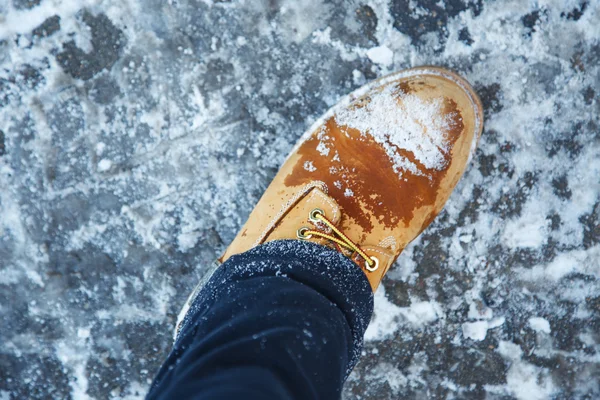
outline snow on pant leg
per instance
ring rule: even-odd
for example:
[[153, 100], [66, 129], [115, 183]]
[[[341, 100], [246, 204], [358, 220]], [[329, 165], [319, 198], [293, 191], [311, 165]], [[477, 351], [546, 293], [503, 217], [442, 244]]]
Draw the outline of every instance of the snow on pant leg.
[[338, 399], [345, 379], [358, 360], [363, 344], [363, 336], [373, 311], [373, 297], [369, 283], [359, 267], [341, 254], [326, 247], [308, 242], [286, 240], [270, 242], [231, 258], [218, 268], [198, 295], [187, 314], [181, 331], [172, 351], [161, 368], [148, 395], [147, 399], [279, 399]]

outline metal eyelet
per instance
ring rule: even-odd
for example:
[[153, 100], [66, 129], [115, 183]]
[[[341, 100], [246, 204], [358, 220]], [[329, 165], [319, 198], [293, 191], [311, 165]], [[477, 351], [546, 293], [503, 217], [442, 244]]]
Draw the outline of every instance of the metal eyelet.
[[309, 219], [310, 221], [315, 223], [320, 221], [316, 216], [318, 215], [325, 216], [325, 212], [322, 209], [316, 208], [309, 213]]
[[365, 260], [365, 269], [370, 272], [373, 272], [377, 270], [379, 266], [379, 262], [378, 258], [374, 256], [370, 256], [370, 259], [374, 261], [374, 265], [372, 266], [370, 266]]
[[306, 227], [303, 227], [297, 230], [297, 237], [300, 239], [306, 240], [312, 238], [312, 235], [310, 234], [306, 235], [305, 233], [310, 230], [310, 229]]

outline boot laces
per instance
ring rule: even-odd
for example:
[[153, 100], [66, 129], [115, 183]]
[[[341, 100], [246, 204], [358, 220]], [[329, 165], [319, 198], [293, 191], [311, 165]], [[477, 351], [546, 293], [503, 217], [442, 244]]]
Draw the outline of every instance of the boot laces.
[[[379, 266], [379, 262], [378, 258], [374, 256], [370, 256], [358, 245], [350, 239], [342, 232], [325, 216], [325, 213], [322, 209], [316, 208], [309, 213], [309, 220], [317, 229], [312, 229], [308, 227], [301, 227], [297, 232], [297, 237], [303, 240], [307, 240], [315, 236], [327, 239], [334, 243], [340, 253], [344, 249], [357, 253], [365, 262], [364, 266], [367, 271], [372, 272], [377, 270]], [[324, 225], [331, 231], [331, 234], [318, 229]]]

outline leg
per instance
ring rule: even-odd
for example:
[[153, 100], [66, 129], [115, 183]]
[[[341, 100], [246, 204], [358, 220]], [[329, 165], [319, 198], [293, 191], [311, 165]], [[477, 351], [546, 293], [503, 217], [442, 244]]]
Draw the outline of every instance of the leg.
[[358, 360], [362, 346], [362, 338], [371, 316], [373, 304], [372, 293], [368, 280], [358, 266], [350, 260], [334, 250], [307, 242], [293, 241], [275, 241], [255, 248], [245, 253], [232, 257], [218, 269], [198, 295], [187, 315], [173, 350], [158, 374], [148, 398], [153, 399], [244, 399], [339, 399], [343, 382]]

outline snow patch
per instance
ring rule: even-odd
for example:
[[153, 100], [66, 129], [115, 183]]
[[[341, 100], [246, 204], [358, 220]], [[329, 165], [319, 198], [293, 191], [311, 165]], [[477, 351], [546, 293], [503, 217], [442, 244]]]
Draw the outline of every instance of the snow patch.
[[410, 307], [399, 307], [391, 302], [387, 299], [383, 285], [380, 285], [374, 296], [375, 300], [374, 316], [365, 334], [365, 341], [371, 341], [382, 340], [396, 332], [404, 324], [408, 324], [414, 328], [423, 328], [424, 326], [432, 323], [443, 317], [443, 312], [439, 304], [433, 301], [412, 301]]
[[481, 341], [485, 339], [487, 335], [488, 330], [496, 328], [504, 324], [505, 320], [504, 316], [488, 321], [482, 321], [468, 322], [463, 324], [462, 327], [463, 337], [477, 341]]
[[369, 102], [364, 106], [343, 108], [336, 112], [335, 119], [338, 125], [356, 129], [364, 135], [368, 135], [381, 144], [390, 158], [396, 170], [402, 175], [402, 171], [419, 172], [417, 165], [405, 157], [398, 154], [398, 149], [402, 149], [411, 153], [426, 169], [441, 170], [447, 165], [446, 154], [448, 150], [448, 140], [447, 133], [451, 123], [450, 117], [443, 114], [443, 99], [434, 99], [425, 101], [414, 95], [403, 93], [392, 85], [388, 85], [380, 92], [372, 93]]
[[539, 333], [543, 333], [550, 334], [551, 330], [549, 322], [545, 319], [540, 317], [533, 317], [528, 320], [530, 327]]
[[111, 169], [112, 165], [112, 163], [110, 160], [106, 159], [102, 159], [98, 164], [98, 171], [101, 172], [105, 172]]
[[329, 155], [330, 151], [330, 150], [325, 143], [321, 141], [317, 146], [316, 149], [322, 156], [326, 156]]
[[369, 49], [367, 52], [368, 59], [371, 59], [374, 63], [383, 65], [388, 66], [393, 63], [393, 58], [394, 54], [392, 50], [385, 46], [380, 46]]
[[317, 170], [317, 169], [314, 165], [312, 161], [306, 161], [303, 165], [303, 166], [306, 171], [313, 172]]

